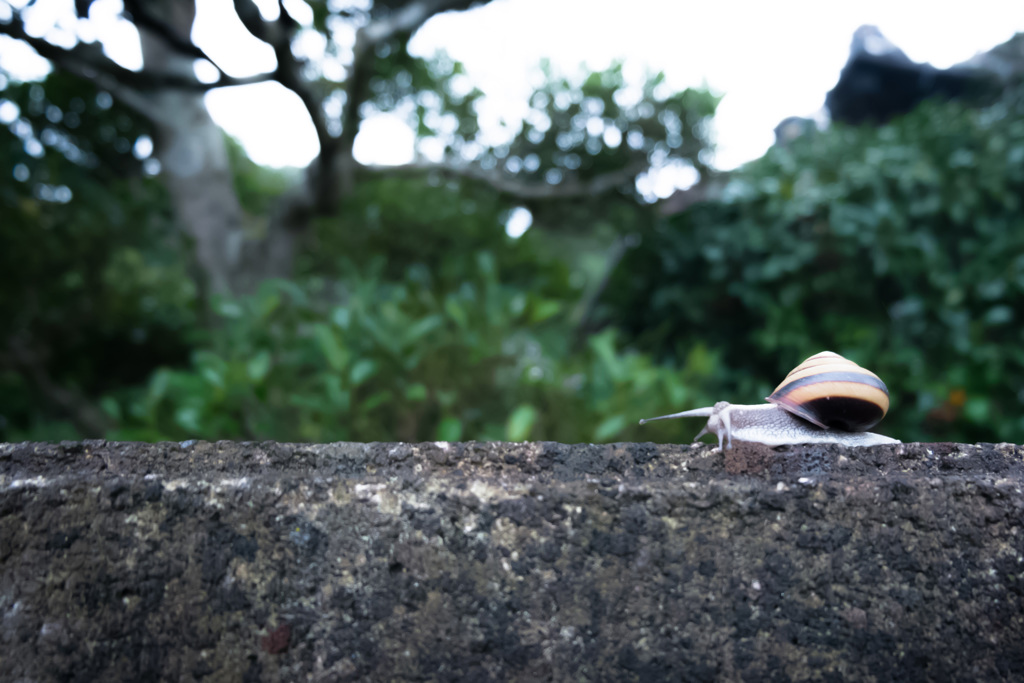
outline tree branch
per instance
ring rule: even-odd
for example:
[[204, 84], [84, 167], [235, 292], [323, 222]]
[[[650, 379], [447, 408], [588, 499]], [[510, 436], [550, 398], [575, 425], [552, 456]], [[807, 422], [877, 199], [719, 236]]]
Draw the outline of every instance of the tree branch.
[[342, 193], [347, 193], [354, 185], [354, 177], [359, 168], [352, 153], [361, 118], [360, 108], [370, 95], [369, 87], [375, 59], [374, 51], [380, 45], [402, 34], [411, 33], [419, 28], [434, 15], [451, 10], [466, 9], [476, 4], [477, 0], [420, 0], [410, 2], [394, 13], [387, 17], [374, 20], [357, 31], [353, 52], [353, 60], [346, 79], [346, 99], [341, 117], [342, 131], [336, 150], [337, 160], [331, 160], [330, 169], [339, 171]]
[[187, 36], [183, 36], [166, 22], [161, 20], [148, 9], [152, 6], [152, 0], [124, 0], [124, 12], [137, 27], [147, 29], [159, 37], [178, 52], [186, 56], [209, 61], [216, 66], [215, 62]]
[[283, 3], [279, 3], [280, 15], [276, 21], [270, 22], [263, 20], [258, 8], [252, 0], [234, 0], [235, 10], [246, 29], [256, 38], [269, 44], [274, 50], [277, 66], [273, 76], [276, 81], [293, 92], [299, 97], [312, 121], [320, 148], [320, 153], [310, 168], [310, 183], [312, 187], [312, 198], [320, 212], [329, 212], [337, 202], [337, 191], [333, 167], [336, 147], [339, 141], [329, 133], [322, 98], [315, 93], [310, 82], [304, 78], [302, 71], [305, 64], [294, 56], [292, 49], [292, 40], [299, 27], [298, 23], [289, 15]]
[[433, 173], [485, 183], [500, 193], [528, 201], [542, 201], [597, 196], [619, 188], [632, 181], [650, 166], [645, 162], [636, 162], [619, 170], [600, 175], [588, 180], [571, 179], [560, 183], [552, 183], [524, 180], [499, 170], [485, 170], [474, 164], [454, 164], [414, 162], [410, 164], [393, 166], [369, 165], [359, 165], [360, 170], [377, 175], [412, 175]]
[[358, 31], [366, 47], [372, 47], [389, 40], [401, 34], [414, 32], [433, 16], [446, 11], [467, 9], [480, 0], [421, 0], [408, 3], [388, 17], [375, 20]]
[[162, 88], [172, 88], [196, 91], [205, 91], [221, 87], [245, 85], [273, 80], [273, 74], [258, 74], [252, 77], [236, 78], [221, 74], [218, 80], [212, 83], [202, 83], [193, 77], [174, 74], [163, 74], [144, 70], [136, 72], [120, 66], [103, 55], [101, 45], [94, 43], [78, 43], [70, 48], [64, 48], [53, 44], [42, 38], [32, 36], [26, 32], [19, 12], [15, 12], [11, 21], [0, 24], [0, 34], [4, 34], [28, 44], [40, 55], [62, 69], [96, 82], [99, 75], [106, 75], [124, 86], [140, 91]]
[[375, 60], [374, 50], [380, 44], [402, 34], [413, 32], [431, 17], [444, 11], [468, 8], [480, 0], [421, 0], [410, 2], [388, 17], [374, 20], [357, 31], [352, 60], [346, 80], [346, 98], [341, 117], [341, 136], [336, 138], [330, 134], [322, 100], [302, 74], [304, 64], [292, 54], [291, 43], [298, 26], [280, 2], [280, 18], [272, 22], [264, 21], [253, 0], [234, 0], [235, 10], [243, 24], [253, 36], [269, 44], [274, 50], [278, 65], [273, 78], [299, 96], [311, 118], [320, 148], [320, 153], [309, 169], [309, 192], [296, 193], [289, 211], [329, 213], [336, 207], [340, 196], [347, 194], [354, 186], [354, 175], [359, 169], [352, 152], [361, 119], [360, 108], [370, 97], [369, 85]]

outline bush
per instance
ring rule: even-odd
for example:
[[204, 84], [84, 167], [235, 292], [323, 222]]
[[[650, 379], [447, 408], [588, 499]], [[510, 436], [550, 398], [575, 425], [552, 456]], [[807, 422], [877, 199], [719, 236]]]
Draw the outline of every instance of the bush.
[[301, 285], [286, 281], [267, 282], [254, 296], [218, 302], [219, 323], [194, 353], [188, 368], [157, 370], [145, 389], [108, 396], [103, 406], [122, 425], [111, 438], [155, 440], [200, 437], [312, 441], [371, 440], [546, 439], [566, 441], [664, 437], [672, 431], [660, 424], [637, 430], [637, 419], [701, 397], [688, 390], [713, 369], [713, 358], [696, 351], [680, 372], [654, 366], [646, 356], [619, 351], [612, 331], [593, 337], [582, 350], [571, 350], [565, 322], [566, 303], [503, 284], [492, 253], [480, 252], [474, 272], [456, 288], [438, 288], [427, 269], [412, 267], [401, 281], [385, 280], [383, 260], [363, 267], [345, 264], [341, 284], [331, 285], [315, 277]]
[[735, 173], [721, 200], [698, 205], [644, 233], [642, 245], [624, 259], [607, 298], [606, 321], [624, 328], [628, 341], [662, 359], [676, 359], [695, 347], [715, 349], [722, 363], [712, 382], [720, 399], [756, 403], [795, 365], [814, 352], [829, 348], [873, 369], [889, 384], [894, 406], [879, 430], [906, 440], [1020, 441], [1024, 435], [1024, 355], [1020, 322], [1024, 316], [1024, 94], [1016, 89], [989, 107], [975, 111], [955, 103], [929, 104], [881, 128], [851, 128], [838, 125], [771, 152]]
[[96, 396], [144, 381], [155, 366], [187, 359], [188, 334], [195, 327], [197, 295], [186, 262], [187, 249], [173, 228], [169, 203], [159, 181], [146, 175], [131, 148], [150, 131], [108, 95], [73, 77], [55, 72], [42, 84], [8, 83], [0, 92], [0, 102], [18, 115], [0, 130], [0, 168], [6, 169], [8, 180], [0, 183], [0, 321], [0, 440], [76, 438], [83, 433], [99, 436], [96, 425], [73, 424], [76, 403], [94, 411]]

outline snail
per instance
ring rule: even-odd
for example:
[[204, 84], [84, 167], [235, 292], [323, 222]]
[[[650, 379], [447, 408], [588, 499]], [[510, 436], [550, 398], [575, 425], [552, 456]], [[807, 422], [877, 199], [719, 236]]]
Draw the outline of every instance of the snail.
[[709, 421], [693, 441], [709, 433], [717, 435], [720, 447], [731, 448], [733, 439], [773, 446], [814, 443], [835, 443], [850, 446], [868, 446], [901, 443], [895, 439], [866, 431], [882, 419], [890, 406], [887, 387], [878, 376], [836, 353], [825, 351], [808, 358], [790, 372], [763, 405], [735, 405], [722, 401], [713, 406], [652, 418], [640, 420], [641, 425], [653, 420], [688, 417], [707, 417]]

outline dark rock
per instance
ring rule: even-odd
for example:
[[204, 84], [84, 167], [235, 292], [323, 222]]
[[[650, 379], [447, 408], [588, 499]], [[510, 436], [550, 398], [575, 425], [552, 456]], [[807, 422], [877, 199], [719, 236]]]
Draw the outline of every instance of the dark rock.
[[1024, 33], [1018, 33], [1009, 40], [958, 65], [961, 67], [974, 69], [992, 74], [1002, 83], [1011, 83], [1015, 81], [1019, 81], [1024, 74]]
[[565, 680], [1014, 680], [1024, 668], [1024, 453], [1017, 445], [910, 444], [855, 450], [834, 446], [767, 448], [743, 443], [724, 453], [706, 446], [639, 444], [301, 444], [245, 443], [138, 444], [134, 443], [0, 444], [0, 680]]
[[948, 99], [977, 94], [996, 85], [992, 72], [982, 67], [980, 62], [944, 69], [914, 62], [888, 40], [873, 26], [862, 26], [855, 32], [848, 60], [841, 73], [838, 83], [826, 96], [826, 105], [832, 120], [853, 124], [870, 123], [881, 124], [898, 115], [909, 112], [924, 100], [929, 98]]

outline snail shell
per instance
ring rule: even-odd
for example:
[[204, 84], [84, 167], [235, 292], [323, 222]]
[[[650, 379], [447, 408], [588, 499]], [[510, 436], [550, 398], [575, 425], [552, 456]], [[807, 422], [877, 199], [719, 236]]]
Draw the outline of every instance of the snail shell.
[[772, 446], [813, 443], [837, 443], [849, 446], [867, 446], [900, 443], [895, 439], [865, 431], [879, 422], [889, 409], [888, 390], [878, 376], [835, 353], [826, 351], [813, 355], [795, 368], [767, 399], [768, 403], [760, 405], [734, 405], [727, 402], [718, 402], [713, 406], [642, 420], [640, 425], [652, 420], [686, 417], [708, 417], [708, 423], [693, 441], [699, 440], [705, 433], [714, 433], [718, 438], [720, 447], [731, 448], [733, 438]]
[[866, 431], [880, 422], [889, 409], [889, 396], [886, 386], [878, 376], [836, 353], [825, 351], [810, 357], [794, 368], [766, 400], [822, 428], [855, 432]]

